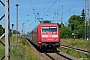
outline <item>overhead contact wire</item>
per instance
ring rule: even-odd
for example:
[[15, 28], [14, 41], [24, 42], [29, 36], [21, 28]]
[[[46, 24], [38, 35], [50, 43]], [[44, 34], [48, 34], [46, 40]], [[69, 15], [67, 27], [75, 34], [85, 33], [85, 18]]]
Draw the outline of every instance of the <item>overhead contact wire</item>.
[[55, 1], [45, 13], [43, 16], [52, 8], [57, 1], [58, 0], [55, 0]]

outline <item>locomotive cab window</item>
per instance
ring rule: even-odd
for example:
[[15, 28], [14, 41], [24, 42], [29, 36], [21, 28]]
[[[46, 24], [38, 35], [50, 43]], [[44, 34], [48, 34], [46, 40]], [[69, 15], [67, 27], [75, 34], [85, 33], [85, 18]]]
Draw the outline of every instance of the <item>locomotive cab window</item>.
[[42, 27], [42, 32], [57, 32], [57, 27]]

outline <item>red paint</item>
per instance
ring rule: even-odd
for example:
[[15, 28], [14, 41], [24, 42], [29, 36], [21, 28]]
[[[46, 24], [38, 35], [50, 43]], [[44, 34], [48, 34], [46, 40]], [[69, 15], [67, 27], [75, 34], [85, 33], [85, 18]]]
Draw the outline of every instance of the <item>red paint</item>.
[[[60, 31], [57, 24], [45, 24], [41, 23], [40, 25], [39, 23], [37, 30], [38, 28], [38, 40], [37, 38], [38, 42], [38, 46], [41, 47], [43, 41], [44, 42], [60, 42]], [[42, 32], [42, 26], [48, 26], [53, 27], [53, 26], [57, 27], [57, 30], [59, 31], [55, 32]], [[58, 35], [58, 39], [57, 37], [56, 39], [51, 36], [54, 35], [57, 34]], [[42, 35], [48, 35], [48, 38], [42, 38]], [[40, 44], [40, 42], [41, 42], [41, 43]]]

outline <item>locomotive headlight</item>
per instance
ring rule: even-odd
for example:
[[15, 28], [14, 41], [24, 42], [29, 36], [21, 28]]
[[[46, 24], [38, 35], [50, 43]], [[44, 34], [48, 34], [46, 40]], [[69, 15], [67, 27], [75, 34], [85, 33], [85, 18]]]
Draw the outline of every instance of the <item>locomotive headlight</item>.
[[38, 43], [41, 44], [41, 42]]
[[39, 42], [39, 46], [43, 43]]

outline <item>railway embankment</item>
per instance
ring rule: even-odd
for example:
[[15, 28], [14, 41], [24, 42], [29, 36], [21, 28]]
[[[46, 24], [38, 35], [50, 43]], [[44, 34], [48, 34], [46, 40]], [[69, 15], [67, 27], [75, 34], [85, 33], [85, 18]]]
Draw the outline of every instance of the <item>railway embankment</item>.
[[75, 39], [61, 39], [61, 48], [60, 46], [59, 50], [65, 53], [70, 55], [71, 56], [81, 59], [90, 59], [90, 41], [89, 40], [87, 41], [88, 40], [78, 39], [73, 40]]
[[[37, 54], [29, 45], [26, 40], [26, 38], [22, 37], [18, 37], [18, 43], [16, 43], [16, 37], [13, 37], [13, 44], [12, 41], [12, 37], [10, 40], [10, 60], [40, 60]], [[5, 56], [5, 48], [1, 43], [0, 45], [0, 60], [4, 60], [6, 58], [2, 58]], [[4, 38], [0, 41], [5, 42]]]
[[[58, 59], [60, 58], [60, 56], [56, 56], [55, 53], [44, 53], [46, 54], [37, 51], [37, 50], [26, 41], [26, 38], [22, 37], [18, 37], [18, 43], [16, 43], [16, 37], [14, 37], [13, 42], [12, 44], [12, 38], [9, 40], [11, 41], [10, 44], [10, 59], [13, 60], [19, 60], [17, 59], [22, 60], [46, 60], [50, 59], [49, 57], [51, 56], [51, 59], [53, 56], [56, 57], [52, 59]], [[61, 39], [61, 44], [68, 45], [66, 46], [71, 46], [77, 48], [81, 48], [87, 50], [89, 50], [90, 52], [89, 48], [90, 50], [89, 46], [90, 48], [89, 43], [90, 45], [90, 41], [81, 40], [77, 39], [74, 43], [73, 39]], [[65, 49], [67, 48], [60, 48], [62, 47], [59, 48], [60, 52], [63, 52], [70, 55], [70, 56], [74, 57], [78, 60], [79, 59], [84, 60], [82, 59], [86, 60], [85, 59], [89, 60], [90, 58], [90, 54], [84, 54], [80, 52], [77, 52], [74, 48], [73, 50], [70, 48]], [[0, 60], [4, 57], [5, 53], [5, 48], [1, 43], [0, 45]], [[4, 39], [4, 38], [0, 41], [5, 42]], [[57, 57], [59, 58], [56, 58]], [[63, 57], [62, 58], [63, 60]]]

